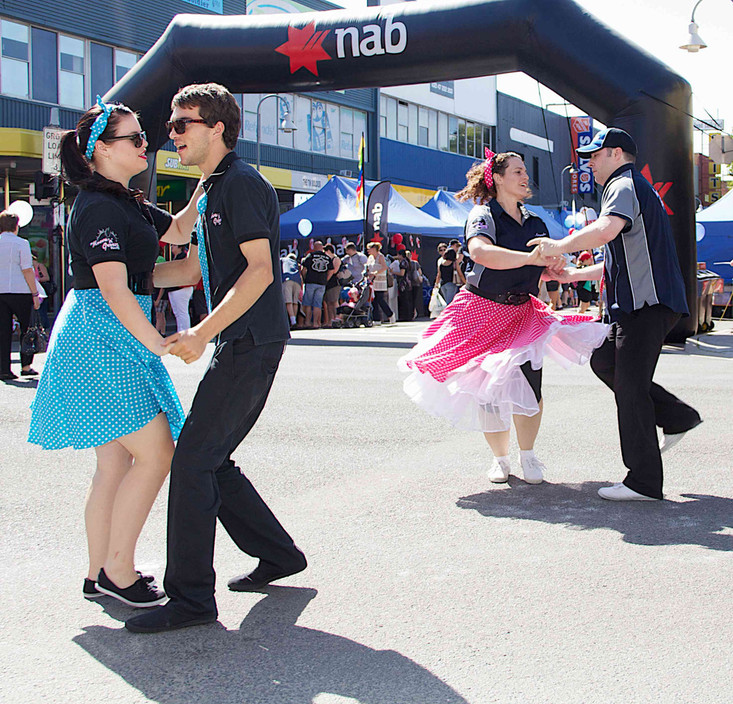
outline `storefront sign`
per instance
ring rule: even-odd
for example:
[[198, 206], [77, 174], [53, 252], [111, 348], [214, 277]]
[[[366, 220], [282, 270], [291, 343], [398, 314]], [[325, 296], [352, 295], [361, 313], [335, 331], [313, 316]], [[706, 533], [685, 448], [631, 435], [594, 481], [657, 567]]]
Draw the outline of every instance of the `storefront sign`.
[[577, 157], [578, 165], [578, 173], [571, 173], [571, 193], [576, 194], [592, 194], [594, 190], [594, 180], [592, 172], [589, 166], [589, 159], [579, 157], [575, 150], [579, 147], [589, 144], [593, 138], [593, 118], [588, 116], [571, 117], [572, 158], [573, 162]]
[[184, 0], [184, 2], [209, 11], [214, 13], [223, 14], [223, 0]]
[[187, 199], [186, 182], [182, 180], [167, 180], [158, 179], [157, 184], [157, 201], [163, 202], [183, 201]]
[[314, 193], [321, 189], [327, 183], [328, 179], [326, 175], [295, 171], [291, 171], [291, 186], [293, 190]]
[[57, 127], [49, 127], [43, 128], [42, 159], [42, 171], [47, 174], [56, 174], [60, 173], [60, 142], [62, 135], [67, 131]]
[[441, 82], [430, 82], [430, 92], [446, 97], [450, 98], [454, 98], [455, 94], [454, 81], [445, 81]]

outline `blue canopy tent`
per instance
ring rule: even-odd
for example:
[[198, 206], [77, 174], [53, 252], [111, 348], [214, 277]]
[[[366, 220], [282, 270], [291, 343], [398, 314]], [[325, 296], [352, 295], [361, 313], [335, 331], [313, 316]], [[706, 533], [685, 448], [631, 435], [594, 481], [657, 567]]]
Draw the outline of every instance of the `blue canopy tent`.
[[[280, 221], [281, 235], [282, 239], [294, 239], [303, 238], [298, 229], [298, 223], [302, 220], [308, 220], [312, 225], [312, 231], [305, 237], [323, 237], [362, 234], [363, 219], [356, 207], [356, 180], [334, 176], [320, 190], [304, 203], [281, 215]], [[395, 190], [391, 188], [388, 212], [389, 233], [393, 234], [397, 232], [440, 237], [455, 237], [462, 233], [464, 227], [443, 222], [414, 207]], [[376, 182], [367, 181], [365, 187], [367, 199]]]
[[696, 230], [697, 242], [697, 260], [705, 263], [707, 268], [720, 275], [729, 284], [733, 279], [733, 267], [727, 264], [715, 264], [722, 261], [729, 262], [733, 259], [733, 191], [730, 191], [714, 204], [696, 214], [697, 226]]
[[[474, 203], [458, 201], [455, 196], [445, 191], [437, 191], [433, 197], [423, 206], [421, 210], [447, 223], [461, 225], [461, 236], [463, 233], [463, 226]], [[528, 210], [542, 219], [547, 226], [549, 234], [552, 239], [561, 239], [566, 233], [561, 225], [548, 210], [540, 206], [525, 204]]]

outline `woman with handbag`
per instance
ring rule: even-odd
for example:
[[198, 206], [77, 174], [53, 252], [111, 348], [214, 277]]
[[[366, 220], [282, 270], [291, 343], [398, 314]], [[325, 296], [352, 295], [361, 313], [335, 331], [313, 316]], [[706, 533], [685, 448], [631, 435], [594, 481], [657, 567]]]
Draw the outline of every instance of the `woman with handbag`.
[[67, 237], [75, 286], [69, 293], [57, 317], [32, 410], [29, 441], [46, 449], [95, 448], [96, 471], [87, 497], [85, 515], [89, 554], [89, 571], [83, 586], [83, 596], [91, 600], [108, 594], [131, 606], [151, 607], [164, 601], [165, 594], [135, 569], [134, 558], [137, 539], [169, 469], [176, 439], [185, 419], [174, 388], [160, 357], [168, 351], [164, 339], [150, 322], [152, 275], [160, 238], [173, 243], [187, 243], [196, 219], [195, 199], [201, 194], [199, 188], [186, 208], [174, 217], [143, 199], [142, 193], [129, 188], [129, 179], [147, 169], [146, 138], [135, 113], [122, 104], [105, 104], [97, 97], [97, 104], [81, 117], [75, 130], [62, 135], [60, 151], [64, 179], [80, 189], [68, 219]]
[[[30, 323], [31, 309], [39, 309], [40, 299], [37, 291], [30, 247], [28, 241], [19, 237], [19, 217], [12, 212], [4, 211], [0, 213], [0, 381], [10, 381], [18, 378], [11, 370], [11, 351], [14, 314], [19, 321], [21, 338], [25, 335]], [[32, 376], [38, 373], [32, 369], [33, 354], [20, 351], [21, 376]]]
[[543, 409], [541, 387], [543, 358], [547, 353], [563, 365], [587, 362], [593, 350], [604, 342], [607, 326], [594, 322], [591, 316], [561, 316], [537, 299], [540, 278], [546, 266], [556, 262], [543, 259], [537, 247], [530, 250], [526, 242], [538, 236], [548, 236], [545, 224], [522, 205], [531, 195], [528, 176], [521, 156], [512, 152], [495, 155], [487, 150], [487, 160], [473, 166], [467, 174], [468, 184], [456, 197], [477, 203], [468, 216], [464, 234], [472, 262], [466, 284], [436, 320], [425, 331], [416, 347], [399, 361], [402, 369], [411, 372], [404, 384], [405, 391], [416, 403], [432, 414], [448, 418], [458, 428], [482, 431], [495, 459], [488, 473], [491, 482], [507, 482], [511, 467], [509, 459], [510, 425], [515, 424], [525, 482], [542, 483], [545, 467], [533, 452]]

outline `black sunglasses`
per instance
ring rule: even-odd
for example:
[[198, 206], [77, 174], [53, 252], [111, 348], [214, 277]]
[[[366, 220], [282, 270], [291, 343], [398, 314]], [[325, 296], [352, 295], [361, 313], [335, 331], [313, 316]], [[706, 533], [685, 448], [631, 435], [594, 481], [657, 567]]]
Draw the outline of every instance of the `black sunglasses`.
[[128, 135], [124, 135], [104, 138], [102, 141], [106, 142], [110, 141], [121, 140], [126, 140], [128, 139], [132, 141], [135, 148], [140, 148], [147, 139], [146, 132], [144, 131], [140, 131]]
[[184, 134], [188, 125], [191, 124], [208, 124], [206, 120], [202, 119], [182, 118], [175, 120], [166, 122], [165, 127], [169, 134], [171, 130], [174, 130], [176, 134]]

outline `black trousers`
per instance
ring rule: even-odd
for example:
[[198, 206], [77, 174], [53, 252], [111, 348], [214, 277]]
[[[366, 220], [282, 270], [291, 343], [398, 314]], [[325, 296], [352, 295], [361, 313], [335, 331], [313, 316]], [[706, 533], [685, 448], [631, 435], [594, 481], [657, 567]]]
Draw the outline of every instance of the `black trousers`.
[[292, 565], [295, 547], [292, 540], [254, 488], [230, 457], [255, 424], [265, 404], [286, 343], [278, 342], [255, 346], [250, 335], [243, 339], [220, 343], [200, 384], [178, 441], [172, 464], [168, 513], [167, 566], [164, 584], [166, 592], [177, 609], [190, 614], [209, 614], [216, 611], [213, 560], [216, 522], [217, 517], [237, 546], [247, 554], [278, 565]]
[[384, 320], [388, 320], [394, 314], [387, 302], [388, 291], [374, 291], [373, 311], [375, 320], [379, 320], [381, 319], [377, 314], [377, 310], [380, 310], [384, 316]]
[[[9, 374], [11, 369], [12, 323], [13, 314], [17, 318], [20, 324], [21, 339], [29, 326], [33, 301], [32, 293], [0, 293], [0, 374]], [[21, 366], [27, 366], [32, 363], [33, 355], [20, 354]]]
[[678, 433], [687, 431], [699, 422], [700, 416], [695, 410], [654, 382], [653, 377], [664, 340], [681, 316], [662, 304], [644, 307], [630, 314], [619, 311], [618, 320], [612, 326], [606, 341], [593, 353], [590, 363], [595, 374], [614, 392], [617, 408], [618, 424], [623, 462], [629, 471], [624, 481], [625, 485], [637, 492], [655, 498], [662, 498], [663, 470], [656, 428], [661, 427], [665, 433]]

